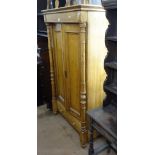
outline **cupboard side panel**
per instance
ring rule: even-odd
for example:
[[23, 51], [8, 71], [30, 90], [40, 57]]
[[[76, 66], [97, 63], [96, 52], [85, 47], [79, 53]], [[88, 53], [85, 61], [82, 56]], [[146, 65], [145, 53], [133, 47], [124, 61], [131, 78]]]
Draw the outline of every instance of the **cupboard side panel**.
[[107, 53], [107, 50], [105, 46], [105, 32], [107, 28], [108, 23], [106, 19], [105, 12], [88, 12], [88, 23], [89, 21], [88, 28], [88, 43], [87, 50], [88, 48], [87, 63], [87, 95], [88, 109], [92, 109], [101, 106], [103, 101], [103, 98], [105, 98], [105, 93], [103, 90], [103, 84], [106, 77], [106, 73], [104, 70], [104, 59]]

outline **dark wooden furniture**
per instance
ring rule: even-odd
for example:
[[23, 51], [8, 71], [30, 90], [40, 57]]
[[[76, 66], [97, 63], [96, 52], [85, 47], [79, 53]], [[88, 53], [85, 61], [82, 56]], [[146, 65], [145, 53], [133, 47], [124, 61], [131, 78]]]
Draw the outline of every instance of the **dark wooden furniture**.
[[48, 109], [52, 109], [51, 98], [52, 93], [51, 92], [50, 74], [50, 67], [49, 58], [48, 45], [48, 41], [46, 25], [45, 26], [43, 15], [41, 12], [41, 10], [46, 9], [47, 5], [47, 0], [38, 0], [37, 3], [37, 44], [39, 49], [40, 60], [41, 60], [37, 66], [37, 72], [38, 70], [37, 76], [38, 82], [37, 80], [38, 88], [38, 95], [37, 93], [38, 98], [38, 102], [39, 102], [39, 98], [42, 99], [42, 103], [46, 103]]
[[112, 104], [115, 106], [117, 106], [117, 1], [115, 0], [110, 0], [106, 1], [102, 0], [102, 4], [104, 7], [106, 11], [106, 16], [109, 22], [109, 24], [105, 37], [105, 42], [108, 52], [106, 58], [104, 62], [104, 67], [107, 74], [107, 77], [104, 83], [104, 91], [105, 91], [107, 96], [103, 104], [103, 108], [110, 104]]
[[40, 54], [38, 53], [40, 53], [40, 49], [38, 47], [37, 52], [37, 106], [43, 105], [43, 104], [42, 89], [40, 75], [40, 73], [42, 62], [40, 58]]
[[[117, 142], [117, 126], [116, 121], [115, 121], [117, 116], [116, 111], [112, 106], [107, 107], [109, 108], [103, 109], [102, 107], [97, 109], [92, 110], [87, 113], [90, 118], [90, 142], [89, 151], [89, 155], [94, 155], [100, 153], [100, 152], [105, 150], [109, 151], [110, 147], [111, 148], [116, 152], [117, 148], [116, 144]], [[94, 130], [98, 131], [101, 135], [105, 137], [107, 144], [104, 144], [100, 146], [99, 147], [94, 149], [94, 141], [93, 137], [94, 133]]]
[[44, 22], [44, 18], [42, 12], [41, 14], [41, 10], [46, 9], [47, 5], [47, 0], [37, 0], [37, 36], [40, 36], [47, 37], [47, 33], [46, 26]]
[[38, 98], [42, 99], [42, 103], [41, 105], [46, 103], [47, 104], [47, 108], [50, 109], [52, 108], [51, 103], [51, 93], [50, 78], [50, 74], [49, 72], [50, 68], [49, 63], [49, 59], [48, 52], [46, 51], [42, 51], [44, 50], [40, 49], [40, 54], [39, 52], [40, 58], [40, 59], [37, 63], [37, 79], [38, 79], [37, 83], [38, 91], [38, 95], [37, 93]]
[[[88, 111], [88, 115], [90, 118], [90, 138], [89, 155], [94, 155], [104, 150], [111, 148], [117, 153], [117, 1], [115, 0], [102, 0], [102, 6], [103, 4], [105, 11], [106, 9], [106, 16], [108, 20], [109, 24], [108, 28], [105, 35], [105, 42], [107, 49], [108, 50], [107, 55], [104, 61], [104, 68], [107, 74], [107, 77], [104, 83], [104, 90], [106, 94], [106, 97], [103, 102], [103, 106], [97, 109], [91, 110], [93, 111]], [[94, 150], [94, 145], [93, 134], [94, 130], [96, 130], [106, 139], [107, 143], [107, 144], [100, 146], [102, 147], [96, 148]]]

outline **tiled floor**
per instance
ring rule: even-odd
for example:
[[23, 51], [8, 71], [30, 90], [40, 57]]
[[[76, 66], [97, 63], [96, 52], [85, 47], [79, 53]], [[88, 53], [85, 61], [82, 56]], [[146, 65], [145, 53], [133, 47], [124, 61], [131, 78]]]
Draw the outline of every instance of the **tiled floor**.
[[[55, 115], [51, 112], [46, 109], [46, 106], [41, 106], [36, 109], [38, 109], [37, 120], [37, 131], [37, 150], [38, 154], [36, 155], [88, 155], [88, 145], [85, 149], [81, 148], [78, 134], [68, 123], [60, 114]], [[96, 142], [97, 146], [98, 145], [104, 140], [102, 139], [98, 139]], [[104, 153], [100, 153], [99, 155], [107, 155], [107, 153], [105, 151]]]

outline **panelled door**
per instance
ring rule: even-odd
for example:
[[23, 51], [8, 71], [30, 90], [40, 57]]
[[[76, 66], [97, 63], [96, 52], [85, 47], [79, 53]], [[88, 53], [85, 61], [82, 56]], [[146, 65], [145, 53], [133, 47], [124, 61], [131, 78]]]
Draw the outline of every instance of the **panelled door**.
[[63, 44], [65, 56], [65, 63], [66, 67], [65, 70], [66, 86], [67, 98], [66, 107], [68, 112], [75, 117], [79, 119], [80, 119], [80, 47], [80, 29], [79, 24], [62, 24], [62, 28], [63, 32], [62, 34], [63, 40]]
[[54, 51], [55, 51], [54, 53], [56, 70], [55, 71], [56, 77], [56, 81], [57, 85], [56, 83], [57, 88], [56, 86], [57, 94], [57, 100], [59, 100], [62, 104], [64, 107], [65, 109], [65, 82], [66, 84], [65, 80], [65, 76], [64, 71], [65, 71], [64, 58], [64, 54], [62, 39], [62, 25], [60, 24], [55, 24], [54, 23], [53, 28], [54, 48], [55, 48]]

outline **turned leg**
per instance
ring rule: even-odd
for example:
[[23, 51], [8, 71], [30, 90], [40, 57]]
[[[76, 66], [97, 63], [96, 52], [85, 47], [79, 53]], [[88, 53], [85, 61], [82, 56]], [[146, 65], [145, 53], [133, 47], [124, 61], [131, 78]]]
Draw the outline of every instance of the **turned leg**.
[[88, 140], [88, 131], [84, 128], [85, 129], [81, 128], [80, 137], [80, 139], [81, 147], [84, 148], [87, 146]]
[[89, 147], [89, 155], [93, 155], [94, 153], [93, 139], [93, 134], [94, 130], [93, 125], [93, 120], [91, 118], [90, 127], [90, 134]]

